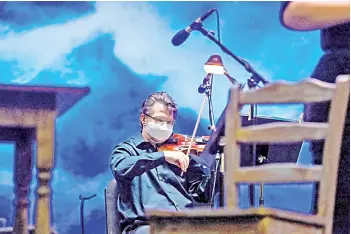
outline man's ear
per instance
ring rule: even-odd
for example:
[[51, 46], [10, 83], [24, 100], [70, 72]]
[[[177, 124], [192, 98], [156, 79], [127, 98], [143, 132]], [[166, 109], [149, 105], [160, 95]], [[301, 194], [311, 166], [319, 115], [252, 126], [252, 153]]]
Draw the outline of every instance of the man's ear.
[[140, 121], [143, 126], [145, 126], [146, 122], [146, 116], [143, 114], [141, 114], [140, 117]]

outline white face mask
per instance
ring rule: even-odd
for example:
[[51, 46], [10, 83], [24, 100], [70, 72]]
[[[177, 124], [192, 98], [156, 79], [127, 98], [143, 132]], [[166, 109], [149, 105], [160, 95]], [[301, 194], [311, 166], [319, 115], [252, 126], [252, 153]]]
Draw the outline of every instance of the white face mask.
[[173, 127], [170, 127], [166, 124], [157, 124], [153, 122], [148, 122], [146, 126], [145, 127], [146, 132], [153, 138], [159, 142], [156, 143], [162, 143], [169, 139], [173, 131]]

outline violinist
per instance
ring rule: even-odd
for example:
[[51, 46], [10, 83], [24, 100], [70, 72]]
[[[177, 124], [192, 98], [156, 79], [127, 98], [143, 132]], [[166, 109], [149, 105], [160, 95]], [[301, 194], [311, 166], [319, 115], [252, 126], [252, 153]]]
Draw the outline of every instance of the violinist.
[[140, 113], [140, 117], [141, 133], [137, 136], [131, 138], [117, 145], [112, 152], [110, 167], [114, 177], [117, 181], [119, 193], [117, 200], [117, 207], [120, 217], [120, 226], [123, 234], [132, 234], [149, 233], [149, 227], [145, 215], [145, 209], [160, 209], [179, 210], [194, 207], [197, 202], [207, 203], [210, 198], [210, 169], [197, 161], [196, 156], [186, 156], [182, 151], [159, 151], [160, 147], [172, 136], [173, 128], [177, 114], [177, 106], [173, 98], [164, 92], [157, 92], [152, 94], [143, 102]]

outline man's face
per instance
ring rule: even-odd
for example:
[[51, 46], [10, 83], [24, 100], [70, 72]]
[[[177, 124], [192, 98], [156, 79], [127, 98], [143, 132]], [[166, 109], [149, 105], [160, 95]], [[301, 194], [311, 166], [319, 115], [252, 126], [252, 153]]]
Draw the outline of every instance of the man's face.
[[[143, 125], [143, 129], [144, 131], [146, 125], [151, 122], [151, 123], [159, 125], [165, 125], [170, 128], [172, 128], [174, 124], [174, 120], [173, 113], [169, 111], [165, 105], [161, 103], [156, 102], [151, 108], [149, 112], [149, 114], [141, 114], [140, 116], [140, 120]], [[163, 143], [156, 140], [158, 139], [156, 139], [151, 136], [150, 135], [150, 140], [156, 143]]]

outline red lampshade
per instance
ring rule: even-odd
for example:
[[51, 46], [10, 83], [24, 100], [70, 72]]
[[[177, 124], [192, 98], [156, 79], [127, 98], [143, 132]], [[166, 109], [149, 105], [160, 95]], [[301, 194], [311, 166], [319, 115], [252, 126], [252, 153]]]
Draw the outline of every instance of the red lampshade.
[[224, 74], [225, 72], [225, 70], [223, 66], [222, 58], [218, 55], [211, 55], [209, 59], [207, 61], [204, 66], [206, 73], [217, 74]]

